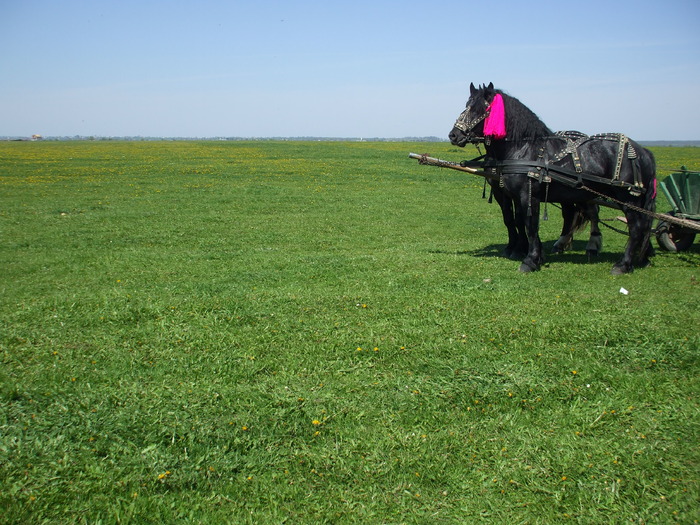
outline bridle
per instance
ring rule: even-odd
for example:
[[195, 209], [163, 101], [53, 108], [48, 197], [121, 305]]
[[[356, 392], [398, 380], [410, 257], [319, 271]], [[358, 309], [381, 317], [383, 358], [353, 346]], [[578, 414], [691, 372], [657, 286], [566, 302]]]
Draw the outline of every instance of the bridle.
[[[454, 125], [454, 127], [460, 130], [466, 135], [470, 135], [473, 130], [476, 126], [487, 118], [490, 112], [490, 105], [479, 118], [473, 120], [469, 120], [470, 108], [468, 107], [461, 113]], [[484, 141], [484, 137], [473, 137], [469, 140], [473, 142]]]

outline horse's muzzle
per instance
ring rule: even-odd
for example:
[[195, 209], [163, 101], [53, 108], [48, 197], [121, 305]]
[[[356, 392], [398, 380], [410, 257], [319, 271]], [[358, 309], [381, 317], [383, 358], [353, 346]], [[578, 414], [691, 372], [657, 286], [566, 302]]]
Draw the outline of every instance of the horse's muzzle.
[[460, 128], [454, 127], [448, 136], [452, 144], [459, 147], [463, 147], [468, 143], [469, 139], [468, 135], [464, 133]]

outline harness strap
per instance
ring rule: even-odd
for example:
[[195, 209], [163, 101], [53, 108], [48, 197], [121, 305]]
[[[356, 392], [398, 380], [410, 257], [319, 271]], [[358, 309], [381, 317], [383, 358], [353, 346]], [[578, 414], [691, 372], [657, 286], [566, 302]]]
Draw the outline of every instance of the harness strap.
[[553, 161], [556, 162], [560, 161], [568, 155], [571, 155], [576, 172], [580, 173], [583, 171], [580, 157], [577, 149], [585, 142], [589, 140], [588, 136], [582, 133], [574, 131], [559, 131], [554, 134], [566, 140], [566, 145], [562, 151], [561, 151], [553, 157]]
[[617, 153], [616, 164], [613, 180], [619, 180], [621, 169], [624, 153], [624, 149], [628, 142], [628, 138], [623, 134], [619, 134], [618, 139], [618, 149]]
[[546, 176], [542, 178], [541, 182], [547, 182], [555, 180], [571, 187], [579, 188], [587, 181], [625, 188], [635, 192], [643, 193], [647, 190], [641, 186], [636, 186], [619, 179], [613, 180], [586, 173], [577, 173], [576, 171], [553, 165], [545, 160], [511, 160], [497, 161], [493, 159], [488, 159], [482, 162], [476, 159], [472, 161], [463, 161], [459, 164], [465, 167], [481, 168], [488, 173], [492, 173], [494, 178], [510, 174], [526, 173], [530, 177], [540, 180], [540, 170], [546, 171]]

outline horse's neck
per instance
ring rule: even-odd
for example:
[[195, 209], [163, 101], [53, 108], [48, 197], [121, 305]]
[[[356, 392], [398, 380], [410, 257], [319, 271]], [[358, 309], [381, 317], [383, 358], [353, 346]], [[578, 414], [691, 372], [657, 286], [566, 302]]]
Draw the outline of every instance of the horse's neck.
[[552, 131], [541, 121], [538, 116], [518, 100], [512, 97], [504, 96], [506, 106], [507, 124], [507, 138], [503, 141], [493, 141], [497, 144], [494, 149], [494, 153], [503, 158], [507, 158], [512, 155], [518, 156], [522, 155], [524, 151], [532, 148], [533, 143], [543, 140], [552, 135]]
[[502, 160], [522, 158], [527, 155], [529, 151], [537, 148], [532, 148], [536, 141], [526, 140], [515, 141], [506, 139], [501, 140], [494, 140], [488, 145], [486, 147], [487, 156], [497, 160]]

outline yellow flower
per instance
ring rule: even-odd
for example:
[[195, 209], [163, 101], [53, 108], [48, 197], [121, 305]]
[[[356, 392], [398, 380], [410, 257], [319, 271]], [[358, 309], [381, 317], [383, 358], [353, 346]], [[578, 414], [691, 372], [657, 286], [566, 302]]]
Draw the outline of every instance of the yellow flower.
[[320, 425], [322, 423], [318, 420], [316, 419], [312, 421], [312, 424], [316, 426]]

